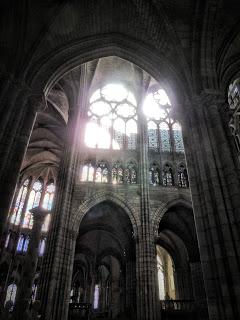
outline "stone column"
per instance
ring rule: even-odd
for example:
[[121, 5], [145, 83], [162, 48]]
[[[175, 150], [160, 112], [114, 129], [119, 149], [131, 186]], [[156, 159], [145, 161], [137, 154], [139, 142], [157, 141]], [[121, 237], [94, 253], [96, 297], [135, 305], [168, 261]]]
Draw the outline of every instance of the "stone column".
[[201, 262], [200, 261], [198, 262], [194, 262], [190, 263], [190, 266], [192, 279], [193, 293], [196, 307], [202, 318], [200, 319], [208, 319], [208, 314], [206, 297], [202, 272]]
[[193, 298], [192, 287], [190, 279], [190, 271], [188, 270], [186, 270], [180, 267], [178, 267], [174, 272], [174, 278], [176, 293], [176, 299], [183, 300], [192, 300]]
[[1, 97], [0, 104], [5, 106], [5, 110], [0, 119], [0, 125], [1, 129], [0, 138], [0, 182], [1, 213], [0, 232], [0, 237], [2, 236], [6, 223], [7, 216], [10, 209], [15, 189], [19, 176], [21, 165], [25, 155], [37, 113], [45, 105], [43, 93], [33, 93], [29, 88], [25, 88], [18, 84], [11, 84], [6, 92], [6, 94]]
[[[143, 114], [142, 107], [143, 100], [145, 96], [146, 81], [143, 78], [142, 85], [141, 100], [139, 104], [138, 125], [139, 123], [139, 144], [140, 162], [139, 166], [140, 190], [140, 224], [138, 230], [138, 237], [136, 241], [137, 288], [137, 319], [142, 320], [155, 320], [157, 316], [157, 289], [156, 291], [157, 283], [157, 272], [156, 253], [153, 228], [151, 220], [149, 198], [149, 180], [148, 176], [149, 172], [148, 155], [147, 128], [146, 119]], [[158, 320], [160, 316], [158, 315]]]
[[17, 294], [16, 306], [14, 312], [14, 319], [18, 320], [22, 319], [26, 319], [29, 317], [28, 312], [34, 278], [36, 271], [38, 258], [40, 238], [41, 238], [41, 230], [44, 220], [46, 216], [49, 212], [46, 210], [39, 207], [35, 207], [35, 208], [31, 210], [33, 217], [34, 222], [27, 253], [24, 263], [22, 271], [20, 283], [19, 288]]
[[184, 142], [191, 188], [194, 214], [199, 245], [204, 280], [208, 304], [209, 318], [221, 320], [226, 319], [231, 320], [240, 318], [240, 293], [239, 289], [240, 285], [240, 229], [239, 225], [240, 219], [240, 190], [239, 179], [236, 168], [224, 129], [219, 112], [219, 108], [223, 102], [220, 96], [203, 94], [201, 97], [195, 97], [194, 101], [185, 114], [183, 125]]
[[78, 155], [81, 144], [81, 139], [83, 136], [82, 119], [85, 119], [88, 105], [88, 90], [91, 82], [92, 68], [91, 63], [87, 63], [80, 66], [79, 70], [80, 74], [79, 91], [74, 103], [71, 107], [68, 124], [66, 142], [61, 162], [56, 191], [56, 199], [53, 214], [52, 224], [47, 243], [47, 248], [45, 257], [43, 263], [38, 296], [41, 301], [41, 310], [42, 318], [46, 320], [66, 320], [68, 315], [73, 265], [76, 240], [78, 229], [77, 225], [73, 231], [72, 222], [72, 201], [76, 179], [79, 179]]

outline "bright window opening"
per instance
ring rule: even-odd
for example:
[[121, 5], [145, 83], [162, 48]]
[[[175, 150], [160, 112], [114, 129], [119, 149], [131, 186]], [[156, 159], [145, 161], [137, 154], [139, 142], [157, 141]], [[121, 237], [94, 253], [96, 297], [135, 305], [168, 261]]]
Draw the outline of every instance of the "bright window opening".
[[136, 100], [133, 94], [121, 84], [109, 84], [94, 92], [90, 99], [90, 104], [88, 114], [90, 119], [86, 126], [85, 137], [85, 143], [89, 148], [110, 149], [118, 150], [123, 149], [136, 149], [137, 139], [137, 118], [136, 109], [137, 105]]

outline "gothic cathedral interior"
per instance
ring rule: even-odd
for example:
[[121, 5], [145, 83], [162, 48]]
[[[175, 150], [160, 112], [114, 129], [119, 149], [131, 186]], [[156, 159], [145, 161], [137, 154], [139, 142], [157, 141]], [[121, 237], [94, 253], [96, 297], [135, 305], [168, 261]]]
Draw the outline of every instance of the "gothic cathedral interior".
[[56, 0], [30, 1], [2, 0], [0, 4], [0, 269], [0, 319], [82, 320], [101, 319], [132, 320], [240, 320], [240, 14], [240, 0]]

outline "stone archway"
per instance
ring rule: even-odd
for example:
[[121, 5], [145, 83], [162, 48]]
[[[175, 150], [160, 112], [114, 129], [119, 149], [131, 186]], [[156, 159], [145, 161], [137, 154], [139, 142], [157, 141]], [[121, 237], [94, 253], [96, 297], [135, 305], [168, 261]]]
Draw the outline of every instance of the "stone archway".
[[[126, 319], [134, 313], [135, 300], [136, 294], [134, 284], [136, 276], [135, 273], [135, 244], [132, 223], [125, 210], [113, 201], [106, 200], [104, 201], [99, 201], [94, 205], [85, 206], [86, 211], [81, 218], [78, 235], [76, 241], [75, 254], [73, 270], [73, 280], [76, 273], [81, 271], [85, 276], [85, 280], [84, 289], [82, 293], [83, 298], [78, 294], [74, 294], [75, 303], [83, 302], [91, 305], [91, 314], [106, 316], [114, 319], [121, 315], [125, 315]], [[72, 281], [72, 289], [77, 286]], [[78, 307], [81, 308], [81, 303]]]

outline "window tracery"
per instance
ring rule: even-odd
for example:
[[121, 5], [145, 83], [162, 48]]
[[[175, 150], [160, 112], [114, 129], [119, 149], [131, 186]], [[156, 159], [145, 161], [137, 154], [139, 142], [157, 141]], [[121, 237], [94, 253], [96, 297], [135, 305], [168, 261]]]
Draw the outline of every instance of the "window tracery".
[[82, 169], [82, 175], [81, 179], [82, 181], [86, 181], [93, 182], [94, 180], [94, 171], [95, 171], [94, 167], [90, 161], [89, 163], [85, 163], [85, 164]]
[[32, 229], [33, 223], [33, 217], [31, 212], [29, 211], [35, 207], [39, 206], [41, 198], [43, 186], [43, 184], [41, 180], [37, 180], [33, 185], [32, 189], [29, 196], [27, 206], [26, 211], [23, 222], [23, 227]]
[[24, 206], [28, 191], [30, 182], [30, 180], [28, 177], [23, 183], [18, 193], [17, 199], [16, 200], [14, 209], [10, 219], [10, 222], [16, 225], [19, 225], [21, 219], [22, 211]]
[[17, 252], [20, 253], [26, 253], [27, 251], [30, 239], [29, 236], [28, 236], [21, 234], [19, 237], [17, 245]]
[[157, 90], [157, 91], [149, 93], [146, 98], [144, 104], [143, 111], [147, 118], [148, 134], [148, 143], [149, 149], [153, 150], [157, 152], [169, 152], [173, 151], [173, 145], [175, 152], [184, 152], [183, 141], [182, 137], [181, 128], [179, 124], [173, 121], [171, 117], [171, 104], [166, 92], [162, 89]]
[[136, 166], [131, 160], [127, 165], [126, 169], [125, 170], [125, 179], [126, 183], [131, 184], [136, 184], [137, 182], [137, 173]]
[[[52, 209], [53, 202], [55, 191], [55, 186], [53, 182], [49, 182], [51, 183], [48, 183], [44, 196], [43, 200], [43, 204], [42, 205], [44, 209], [51, 211]], [[50, 213], [46, 216], [44, 223], [42, 227], [42, 231], [45, 232], [47, 232], [49, 227], [50, 221], [51, 216]]]
[[180, 153], [184, 153], [184, 149], [182, 133], [181, 127], [178, 123], [174, 123], [172, 126], [173, 134], [174, 143], [175, 151]]
[[90, 99], [90, 104], [88, 114], [90, 120], [87, 124], [85, 134], [85, 142], [87, 146], [91, 148], [110, 149], [118, 150], [123, 149], [127, 149], [129, 150], [136, 149], [137, 137], [137, 114], [136, 110], [137, 104], [134, 95], [126, 88], [121, 84], [108, 84], [94, 92]]
[[115, 184], [122, 184], [123, 182], [123, 169], [120, 163], [118, 162], [114, 164], [112, 170], [112, 183]]
[[159, 185], [160, 183], [160, 172], [158, 166], [157, 167], [156, 163], [154, 163], [150, 166], [149, 175], [149, 183], [155, 186], [155, 185]]
[[162, 174], [163, 187], [164, 186], [173, 186], [174, 184], [173, 176], [173, 172], [171, 167], [168, 163], [166, 164], [165, 164]]
[[109, 173], [108, 168], [106, 164], [107, 163], [102, 162], [101, 164], [100, 162], [96, 169], [95, 182], [106, 183], [107, 183], [109, 179], [108, 180]]
[[182, 188], [185, 188], [189, 187], [188, 176], [187, 171], [184, 165], [182, 163], [180, 166], [179, 164], [178, 171], [178, 186]]

